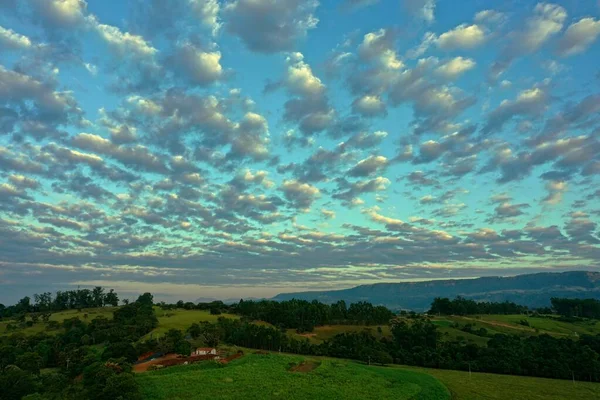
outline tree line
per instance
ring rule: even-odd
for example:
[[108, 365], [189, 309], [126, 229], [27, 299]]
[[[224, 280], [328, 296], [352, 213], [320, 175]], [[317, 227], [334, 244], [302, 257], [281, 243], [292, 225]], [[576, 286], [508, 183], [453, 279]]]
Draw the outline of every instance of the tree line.
[[7, 307], [0, 303], [0, 318], [10, 318], [16, 315], [30, 313], [40, 313], [60, 311], [72, 309], [79, 309], [110, 306], [116, 307], [119, 303], [119, 298], [117, 293], [112, 288], [108, 291], [99, 286], [92, 289], [81, 289], [66, 291], [57, 291], [54, 296], [49, 292], [33, 295], [33, 301], [29, 296], [25, 296], [14, 305]]
[[395, 314], [384, 306], [375, 306], [367, 302], [361, 302], [353, 303], [347, 306], [346, 302], [342, 300], [330, 305], [322, 303], [316, 300], [310, 301], [292, 299], [292, 300], [279, 302], [266, 300], [258, 301], [241, 301], [230, 310], [251, 320], [264, 321], [283, 329], [295, 329], [299, 332], [312, 332], [314, 327], [332, 324], [368, 325], [387, 324]]
[[556, 313], [564, 317], [574, 317], [585, 318], [600, 319], [600, 301], [593, 299], [581, 299], [559, 298], [551, 298], [552, 307]]
[[480, 302], [459, 296], [452, 300], [445, 298], [436, 297], [433, 301], [430, 309], [429, 314], [438, 315], [457, 315], [494, 314], [522, 314], [528, 312], [528, 307], [517, 304], [513, 302]]

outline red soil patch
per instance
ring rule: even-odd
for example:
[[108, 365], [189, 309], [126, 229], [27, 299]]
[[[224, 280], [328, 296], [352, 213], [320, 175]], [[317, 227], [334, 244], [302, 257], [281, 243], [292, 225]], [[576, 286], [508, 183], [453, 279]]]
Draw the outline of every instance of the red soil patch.
[[230, 356], [226, 358], [220, 360], [221, 363], [226, 364], [230, 362], [243, 356], [245, 354], [241, 353], [237, 353], [235, 354]]
[[153, 365], [161, 365], [164, 367], [168, 367], [176, 365], [181, 365], [187, 363], [189, 364], [201, 361], [214, 360], [226, 364], [235, 359], [242, 357], [244, 353], [237, 353], [226, 358], [222, 358], [222, 355], [210, 355], [212, 354], [191, 356], [188, 357], [175, 354], [169, 354], [143, 363], [135, 364], [133, 367], [133, 372], [139, 373], [148, 371]]
[[177, 359], [179, 355], [173, 354], [168, 354], [166, 355], [143, 363], [135, 364], [133, 367], [133, 372], [139, 373], [140, 372], [146, 372], [151, 366], [161, 364], [168, 360]]
[[315, 369], [320, 366], [320, 363], [319, 363], [312, 361], [304, 361], [299, 364], [294, 366], [289, 369], [292, 372], [299, 372], [306, 373], [311, 371]]

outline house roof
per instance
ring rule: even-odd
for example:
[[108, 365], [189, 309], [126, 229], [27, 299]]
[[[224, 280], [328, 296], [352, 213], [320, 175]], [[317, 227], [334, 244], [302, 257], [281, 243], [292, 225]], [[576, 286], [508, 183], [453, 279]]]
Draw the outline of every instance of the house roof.
[[197, 348], [196, 351], [209, 351], [216, 350], [216, 349], [212, 347], [208, 347], [206, 348]]

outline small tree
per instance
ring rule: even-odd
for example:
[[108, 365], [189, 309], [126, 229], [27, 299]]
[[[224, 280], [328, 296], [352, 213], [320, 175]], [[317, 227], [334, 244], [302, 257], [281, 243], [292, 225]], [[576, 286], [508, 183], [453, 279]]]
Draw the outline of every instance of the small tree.
[[43, 359], [37, 353], [33, 352], [27, 352], [23, 354], [18, 356], [17, 355], [15, 364], [20, 368], [25, 371], [31, 372], [36, 375], [39, 375]]

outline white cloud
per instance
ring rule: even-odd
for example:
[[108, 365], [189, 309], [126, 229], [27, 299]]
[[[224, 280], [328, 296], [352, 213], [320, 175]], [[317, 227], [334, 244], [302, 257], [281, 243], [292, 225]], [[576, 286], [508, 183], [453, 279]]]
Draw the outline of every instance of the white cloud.
[[319, 3], [317, 0], [235, 0], [226, 4], [223, 10], [223, 14], [225, 18], [225, 28], [231, 33], [239, 37], [251, 51], [270, 53], [291, 50], [296, 41], [306, 35], [307, 31], [316, 27], [319, 20], [313, 15]]
[[483, 129], [484, 132], [488, 133], [502, 129], [505, 123], [514, 117], [519, 115], [536, 116], [543, 112], [547, 107], [549, 96], [546, 89], [542, 87], [535, 87], [520, 92], [515, 100], [505, 100], [495, 109], [488, 115], [487, 121]]
[[474, 25], [461, 24], [453, 29], [440, 35], [436, 42], [438, 47], [444, 50], [471, 49], [478, 47], [485, 42], [486, 38], [485, 32], [479, 25], [473, 24]]
[[220, 63], [221, 55], [221, 51], [212, 51], [206, 52], [199, 49], [191, 44], [187, 43], [179, 48], [174, 59], [179, 70], [185, 74], [191, 82], [203, 86], [213, 83], [221, 78], [223, 74], [223, 69]]
[[377, 60], [383, 68], [395, 70], [403, 67], [403, 63], [397, 57], [396, 51], [394, 49], [395, 34], [391, 30], [381, 29], [377, 31], [368, 33], [364, 35], [363, 41], [358, 48], [358, 52], [361, 57], [366, 60]]
[[567, 16], [566, 10], [562, 7], [558, 5], [546, 3], [538, 3], [534, 10], [534, 16], [528, 19], [525, 25], [525, 29], [518, 34], [513, 44], [516, 51], [522, 54], [530, 53], [538, 50], [547, 40], [560, 31]]
[[452, 59], [446, 62], [441, 65], [436, 69], [436, 73], [441, 76], [451, 80], [455, 79], [465, 72], [472, 69], [476, 66], [476, 62], [473, 60], [468, 58], [464, 58], [459, 56]]
[[546, 184], [546, 188], [548, 192], [547, 196], [543, 200], [544, 203], [550, 205], [556, 205], [562, 202], [563, 196], [567, 189], [567, 183], [564, 181], [551, 181]]
[[288, 67], [285, 81], [290, 91], [301, 96], [314, 96], [322, 94], [325, 88], [325, 87], [319, 78], [314, 75], [310, 66], [304, 62], [304, 57], [300, 52], [290, 54], [287, 58]]
[[218, 19], [219, 14], [220, 10], [220, 3], [216, 0], [188, 0], [191, 7], [195, 15], [205, 26], [209, 27], [212, 31], [213, 35], [217, 33], [221, 26]]
[[584, 52], [597, 39], [600, 34], [600, 21], [587, 17], [588, 18], [583, 18], [577, 22], [570, 25], [561, 39], [558, 44], [557, 49], [558, 54], [564, 57], [575, 55]]
[[488, 10], [483, 10], [476, 13], [474, 20], [475, 22], [485, 24], [497, 24], [503, 22], [505, 18], [505, 14], [501, 12], [495, 10], [487, 9]]
[[13, 49], [25, 49], [31, 47], [32, 43], [30, 39], [26, 36], [19, 34], [12, 30], [4, 28], [0, 25], [0, 48]]
[[282, 186], [282, 190], [286, 198], [296, 207], [302, 209], [308, 209], [320, 194], [320, 190], [318, 188], [307, 183], [303, 183], [296, 180], [285, 180]]
[[126, 56], [130, 55], [136, 58], [146, 58], [154, 56], [157, 51], [154, 47], [145, 40], [142, 36], [130, 34], [129, 32], [122, 32], [119, 28], [109, 25], [99, 23], [94, 16], [88, 19], [93, 27], [104, 41], [108, 44], [111, 49], [120, 56]]
[[434, 15], [436, 4], [436, 0], [404, 0], [403, 3], [406, 10], [414, 16], [418, 18], [423, 20], [428, 23], [432, 23], [435, 19]]
[[365, 95], [355, 100], [352, 105], [353, 111], [364, 116], [369, 116], [386, 115], [386, 107], [384, 103], [379, 96], [371, 95]]
[[48, 26], [68, 29], [83, 24], [87, 7], [87, 2], [83, 0], [32, 0], [31, 4], [42, 23]]
[[94, 76], [96, 76], [98, 71], [97, 66], [93, 64], [89, 63], [84, 63], [84, 66], [89, 73]]
[[348, 173], [352, 176], [367, 176], [377, 172], [388, 165], [388, 159], [383, 156], [378, 156], [372, 155], [367, 158], [359, 161]]

